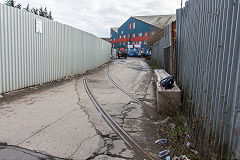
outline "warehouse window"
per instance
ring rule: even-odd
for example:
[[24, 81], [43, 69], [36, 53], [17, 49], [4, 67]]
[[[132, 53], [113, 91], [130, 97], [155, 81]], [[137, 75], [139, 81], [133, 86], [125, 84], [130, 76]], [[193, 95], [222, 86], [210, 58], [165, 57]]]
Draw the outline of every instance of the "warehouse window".
[[142, 43], [142, 41], [139, 41], [140, 46]]
[[133, 29], [135, 29], [135, 22], [133, 22]]
[[123, 35], [123, 38], [126, 38], [126, 35]]
[[131, 23], [128, 24], [128, 29], [131, 29]]
[[144, 44], [147, 44], [147, 41], [144, 41]]
[[140, 34], [139, 32], [139, 37], [143, 36], [142, 35], [142, 31]]
[[119, 38], [122, 38], [121, 34], [120, 36], [119, 34]]
[[125, 42], [123, 42], [123, 45], [125, 45]]
[[148, 32], [146, 32], [145, 31], [144, 36], [148, 36]]
[[135, 37], [135, 33], [134, 34], [133, 32], [132, 37]]
[[120, 44], [121, 46], [121, 41]]
[[127, 38], [130, 38], [130, 34], [129, 35], [128, 33]]

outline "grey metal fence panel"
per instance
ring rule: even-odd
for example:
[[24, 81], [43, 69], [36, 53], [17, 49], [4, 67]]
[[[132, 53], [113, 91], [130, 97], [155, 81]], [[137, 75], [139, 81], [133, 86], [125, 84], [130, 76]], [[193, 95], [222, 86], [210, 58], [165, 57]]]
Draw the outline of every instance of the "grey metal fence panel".
[[[64, 77], [65, 76], [82, 73], [95, 68], [110, 61], [111, 44], [89, 33], [77, 29], [33, 14], [25, 11], [0, 4], [0, 93], [11, 91], [30, 86], [53, 81]], [[35, 27], [37, 18], [42, 20], [42, 34], [36, 32]]]
[[183, 91], [183, 98], [184, 110], [188, 116], [190, 126], [196, 138], [195, 143], [202, 153], [209, 154], [214, 158], [219, 159], [240, 159], [240, 100], [240, 80], [239, 76], [240, 64], [240, 1], [232, 0], [190, 0], [186, 2], [184, 9], [177, 10], [177, 39], [178, 83]]
[[159, 66], [160, 68], [164, 68], [164, 53], [165, 41], [165, 37], [163, 37], [160, 41], [154, 44], [152, 48], [151, 61], [151, 63], [155, 65], [155, 66]]

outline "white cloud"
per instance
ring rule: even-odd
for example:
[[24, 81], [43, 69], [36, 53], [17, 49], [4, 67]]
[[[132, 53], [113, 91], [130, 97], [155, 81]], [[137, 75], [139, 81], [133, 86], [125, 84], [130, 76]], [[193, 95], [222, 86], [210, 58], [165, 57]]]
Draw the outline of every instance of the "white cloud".
[[[62, 23], [67, 24], [80, 29], [94, 34], [100, 37], [109, 37], [110, 33], [110, 27], [114, 27], [119, 26], [127, 20], [130, 16], [143, 15], [169, 14], [174, 14], [177, 8], [180, 8], [181, 0], [43, 0], [39, 1], [31, 0], [14, 0], [18, 3], [21, 3], [25, 7], [29, 3], [33, 7], [46, 6], [49, 10], [53, 11], [54, 20]], [[2, 0], [0, 2], [3, 3], [6, 1]]]

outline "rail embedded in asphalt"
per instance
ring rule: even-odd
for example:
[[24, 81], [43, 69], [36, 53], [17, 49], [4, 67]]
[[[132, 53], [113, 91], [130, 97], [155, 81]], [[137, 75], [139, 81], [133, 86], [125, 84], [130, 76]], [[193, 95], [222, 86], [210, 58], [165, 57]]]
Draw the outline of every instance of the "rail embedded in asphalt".
[[121, 127], [120, 127], [106, 111], [95, 97], [93, 93], [91, 91], [88, 85], [88, 80], [86, 75], [83, 79], [83, 81], [84, 87], [87, 93], [94, 105], [100, 113], [104, 119], [115, 132], [121, 137], [130, 148], [137, 149], [141, 153], [148, 159], [154, 160], [154, 158], [147, 153], [130, 135]]

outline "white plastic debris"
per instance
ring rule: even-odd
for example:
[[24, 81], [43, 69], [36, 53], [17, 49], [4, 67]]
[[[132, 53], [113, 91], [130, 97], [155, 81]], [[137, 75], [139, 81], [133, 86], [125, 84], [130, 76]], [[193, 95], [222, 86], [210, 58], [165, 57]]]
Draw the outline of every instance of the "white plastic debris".
[[172, 160], [191, 160], [185, 155], [181, 155], [180, 157], [175, 156], [175, 158], [174, 156]]
[[193, 149], [191, 149], [191, 152], [195, 153], [193, 154], [198, 154], [198, 151], [197, 151]]
[[157, 124], [161, 125], [167, 123], [170, 119], [170, 117], [167, 117], [167, 118], [163, 120], [160, 122], [155, 122], [155, 124]]
[[164, 157], [168, 155], [170, 151], [169, 150], [165, 150], [160, 152], [159, 151], [159, 155], [160, 159], [162, 157]]
[[2, 94], [1, 96], [0, 94], [0, 99], [3, 98]]
[[186, 144], [187, 148], [190, 148], [191, 144], [192, 143], [188, 142]]
[[165, 144], [167, 141], [167, 139], [158, 139], [160, 140], [156, 140], [155, 142], [157, 145], [157, 143], [161, 144]]

